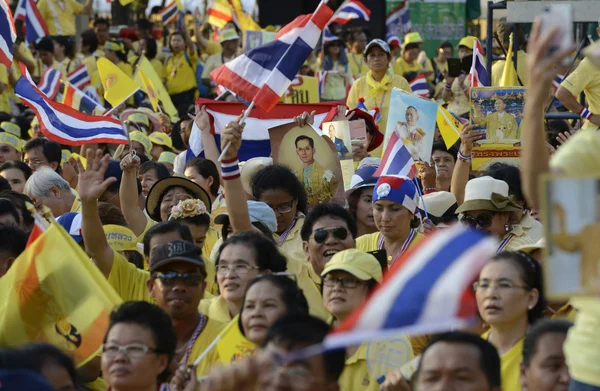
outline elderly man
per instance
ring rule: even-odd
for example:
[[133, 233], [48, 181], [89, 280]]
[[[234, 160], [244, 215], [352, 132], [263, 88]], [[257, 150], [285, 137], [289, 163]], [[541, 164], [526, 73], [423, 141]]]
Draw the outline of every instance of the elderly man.
[[302, 163], [302, 169], [295, 171], [296, 176], [303, 184], [308, 196], [308, 201], [310, 205], [315, 205], [320, 202], [326, 202], [330, 200], [337, 191], [338, 181], [332, 171], [323, 167], [315, 160], [316, 150], [313, 139], [305, 135], [297, 136], [295, 141], [296, 151], [298, 157]]
[[503, 99], [499, 98], [495, 100], [494, 105], [495, 112], [493, 112], [484, 117], [482, 112], [476, 110], [473, 120], [480, 126], [486, 128], [486, 139], [495, 139], [501, 141], [504, 139], [516, 139], [520, 138], [519, 129], [518, 125], [514, 116], [506, 111], [506, 103]]
[[78, 198], [71, 190], [69, 183], [49, 167], [44, 166], [38, 168], [28, 180], [24, 189], [24, 193], [34, 201], [36, 208], [46, 205], [51, 210], [53, 215], [57, 217], [68, 212], [80, 212], [81, 204]]

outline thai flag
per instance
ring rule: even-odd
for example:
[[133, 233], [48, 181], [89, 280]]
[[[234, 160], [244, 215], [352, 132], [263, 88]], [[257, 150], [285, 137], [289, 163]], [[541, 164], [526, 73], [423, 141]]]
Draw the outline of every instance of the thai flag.
[[25, 18], [26, 34], [25, 38], [28, 45], [36, 41], [38, 39], [50, 35], [49, 30], [47, 26], [45, 21], [41, 15], [34, 0], [24, 0], [25, 2], [26, 17]]
[[103, 115], [107, 110], [103, 107], [95, 100], [74, 86], [69, 84], [64, 87], [65, 89], [62, 103], [68, 106], [73, 108], [78, 111], [85, 114], [96, 115]]
[[9, 7], [6, 0], [0, 0], [0, 63], [4, 65], [8, 68], [10, 68], [13, 60], [13, 45], [16, 39], [16, 31], [13, 18]]
[[480, 41], [476, 39], [473, 54], [473, 60], [470, 72], [468, 76], [468, 80], [470, 81], [470, 88], [481, 87], [487, 87], [491, 85], [489, 80], [487, 71], [484, 64], [483, 51]]
[[402, 254], [384, 276], [382, 284], [373, 293], [365, 303], [326, 337], [323, 344], [328, 349], [358, 344], [368, 341], [389, 338], [396, 335], [400, 332], [405, 335], [420, 335], [434, 333], [468, 325], [476, 316], [477, 308], [472, 285], [490, 255], [494, 253], [498, 244], [494, 238], [476, 230], [468, 230], [459, 224], [446, 230], [441, 230], [415, 247]]
[[557, 74], [555, 78], [552, 83], [552, 88], [556, 91], [560, 86], [566, 76], [566, 72], [565, 74]]
[[19, 1], [15, 10], [14, 19], [16, 20], [25, 21], [26, 16], [25, 1], [27, 0], [19, 0]]
[[328, 27], [324, 27], [326, 28], [323, 31], [323, 36], [322, 43], [323, 45], [327, 43], [337, 41], [341, 39], [336, 35], [330, 31]]
[[83, 88], [90, 84], [91, 80], [90, 81], [90, 76], [87, 70], [87, 65], [83, 64], [67, 75], [67, 78], [70, 84], [79, 89]]
[[386, 32], [395, 35], [402, 36], [412, 31], [412, 25], [410, 19], [410, 15], [409, 6], [407, 1], [403, 1], [403, 2], [391, 11], [388, 15], [386, 19]]
[[[273, 110], [268, 113], [258, 108], [253, 109], [245, 123], [245, 128], [242, 135], [243, 139], [241, 148], [239, 152], [239, 160], [244, 161], [254, 157], [264, 156], [268, 157], [271, 153], [271, 147], [268, 129], [293, 122], [293, 118], [301, 114], [305, 111], [309, 112], [316, 111], [314, 127], [318, 127], [332, 107], [336, 104], [322, 103], [320, 104], [286, 104], [276, 105]], [[212, 132], [215, 136], [217, 143], [220, 147], [220, 132], [228, 123], [234, 121], [247, 107], [241, 103], [226, 102], [200, 98], [195, 102], [201, 106], [206, 106], [207, 112], [211, 115]], [[188, 161], [194, 158], [202, 156], [204, 149], [199, 128], [194, 123], [191, 133], [186, 157]]]
[[159, 11], [159, 13], [162, 19], [163, 25], [167, 25], [176, 19], [178, 15], [178, 10], [177, 5], [175, 1], [174, 1], [168, 5], [164, 8]]
[[50, 99], [54, 99], [60, 88], [60, 81], [61, 75], [60, 71], [50, 67], [42, 75], [40, 81], [38, 85], [39, 90], [43, 93]]
[[103, 116], [93, 116], [84, 114], [66, 105], [52, 101], [35, 86], [24, 64], [20, 63], [21, 76], [17, 81], [14, 88], [16, 95], [28, 106], [33, 110], [39, 120], [43, 135], [47, 138], [65, 145], [80, 145], [94, 143], [127, 144], [128, 138], [120, 122], [114, 118]]
[[255, 103], [257, 107], [267, 111], [271, 110], [277, 103], [293, 81], [298, 71], [315, 47], [323, 30], [333, 15], [333, 10], [322, 0], [313, 14], [300, 16], [280, 30], [273, 41], [252, 50], [211, 72], [211, 77], [217, 84], [221, 84], [244, 99]]
[[410, 86], [414, 94], [415, 94], [421, 97], [428, 98], [429, 96], [430, 91], [429, 91], [427, 82], [424, 75], [421, 74], [410, 82]]
[[382, 157], [381, 162], [374, 176], [395, 175], [405, 176], [414, 179], [417, 172], [417, 169], [409, 151], [403, 143], [399, 135], [395, 130], [390, 137], [385, 151]]
[[363, 3], [357, 0], [347, 0], [341, 5], [334, 15], [330, 22], [330, 23], [345, 24], [355, 19], [364, 19], [365, 21], [369, 21], [371, 12]]
[[316, 76], [317, 77], [319, 92], [319, 96], [321, 96], [325, 88], [326, 81], [328, 76], [328, 71], [319, 71]]

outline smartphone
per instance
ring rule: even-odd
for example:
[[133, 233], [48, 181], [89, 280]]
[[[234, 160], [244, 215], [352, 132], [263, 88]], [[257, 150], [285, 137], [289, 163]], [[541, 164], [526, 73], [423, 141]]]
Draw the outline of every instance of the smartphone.
[[377, 250], [368, 252], [368, 254], [370, 254], [374, 256], [380, 264], [383, 273], [386, 273], [388, 269], [387, 251], [384, 249], [381, 250]]
[[[544, 37], [548, 35], [553, 29], [558, 29], [558, 33], [554, 39], [547, 55], [552, 55], [553, 53], [567, 49], [574, 44], [573, 35], [573, 8], [571, 4], [567, 3], [561, 3], [548, 6], [544, 10], [541, 17], [541, 36]], [[568, 57], [563, 60], [563, 65], [569, 65], [572, 60]]]
[[460, 76], [461, 72], [461, 60], [457, 58], [449, 58], [447, 59], [448, 65], [448, 76], [451, 77], [456, 77]]
[[472, 66], [473, 60], [473, 55], [469, 55], [464, 57], [460, 60], [460, 63], [461, 73], [465, 74], [469, 74]]

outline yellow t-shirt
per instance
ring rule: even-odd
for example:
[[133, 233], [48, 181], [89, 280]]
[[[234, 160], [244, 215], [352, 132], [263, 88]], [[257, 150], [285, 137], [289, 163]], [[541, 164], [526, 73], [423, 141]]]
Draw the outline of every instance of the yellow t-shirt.
[[422, 64], [415, 60], [412, 64], [409, 64], [404, 58], [400, 57], [394, 62], [394, 73], [399, 76], [403, 76], [410, 72], [414, 72], [418, 73], [423, 72], [424, 68]]
[[205, 54], [209, 56], [222, 52], [222, 47], [220, 43], [215, 41], [208, 41], [206, 49], [202, 53]]
[[[187, 364], [191, 364], [203, 353], [219, 334], [226, 325], [208, 317], [208, 320], [204, 328], [195, 342], [189, 357], [188, 356]], [[197, 375], [199, 378], [207, 374], [214, 365], [220, 362], [218, 351], [215, 345], [213, 346], [206, 356], [201, 360], [197, 367]]]
[[46, 22], [50, 35], [60, 35], [71, 36], [76, 34], [75, 21], [74, 15], [80, 14], [84, 6], [76, 1], [74, 0], [40, 0], [37, 4], [37, 6], [41, 15]]
[[[524, 50], [519, 50], [517, 56], [517, 73], [524, 85], [524, 87], [528, 87], [528, 81], [527, 58], [527, 54]], [[492, 86], [499, 86], [502, 76], [506, 62], [505, 60], [499, 60], [494, 63], [492, 67]]]
[[195, 73], [197, 62], [197, 56], [194, 50], [193, 54], [181, 52], [172, 55], [166, 60], [164, 75], [165, 73], [167, 90], [170, 95], [182, 93], [197, 88], [196, 77]]
[[573, 305], [579, 310], [575, 321], [575, 325], [570, 329], [563, 348], [569, 368], [569, 373], [573, 379], [596, 387], [600, 387], [600, 302], [599, 298], [591, 298], [579, 297], [572, 300]]
[[221, 296], [216, 296], [209, 299], [204, 299], [200, 301], [199, 307], [199, 311], [204, 314], [210, 318], [222, 323], [229, 323], [232, 319], [228, 308], [226, 300]]
[[[380, 111], [381, 118], [378, 124], [380, 132], [385, 134], [388, 115], [390, 107], [391, 89], [396, 88], [412, 94], [411, 86], [403, 76], [394, 75], [386, 85], [388, 90], [384, 92], [378, 92], [376, 98], [368, 94], [369, 88], [366, 75], [354, 82], [349, 92], [346, 104], [351, 110], [357, 106], [359, 98], [364, 98], [364, 103], [368, 110], [378, 107]], [[383, 145], [379, 147], [370, 153], [372, 157], [381, 157]]]
[[[595, 114], [600, 114], [600, 69], [591, 63], [588, 58], [584, 58], [576, 69], [561, 83], [561, 87], [565, 88], [576, 97], [583, 91], [589, 104], [589, 110]], [[599, 127], [585, 120], [582, 129], [598, 129]]]
[[113, 264], [108, 279], [110, 284], [124, 301], [145, 301], [155, 303], [149, 292], [146, 283], [150, 277], [149, 271], [139, 269], [134, 265], [128, 262], [126, 258], [116, 251], [114, 251]]
[[348, 57], [350, 72], [351, 76], [356, 80], [365, 75], [370, 70], [364, 58], [365, 57], [361, 54], [348, 53]]
[[592, 131], [580, 131], [573, 135], [565, 145], [561, 146], [551, 158], [550, 165], [554, 170], [559, 170], [568, 175], [589, 175], [596, 174], [600, 169], [600, 133]]
[[324, 320], [328, 319], [329, 315], [323, 304], [323, 300], [320, 291], [311, 278], [308, 268], [309, 266], [307, 262], [301, 261], [286, 255], [287, 263], [287, 272], [295, 274], [298, 286], [304, 295], [309, 305], [309, 311], [311, 315], [318, 317]]
[[162, 62], [155, 58], [151, 60], [150, 61], [150, 62], [156, 73], [162, 81], [166, 76], [165, 73], [165, 68]]
[[[302, 227], [304, 223], [305, 215], [299, 214], [296, 222], [294, 226], [290, 231], [283, 244], [280, 249], [288, 256], [298, 260], [304, 260], [305, 256], [302, 243], [303, 243], [300, 233]], [[275, 241], [279, 240], [276, 236]]]
[[63, 61], [58, 63], [58, 68], [60, 71], [64, 79], [67, 75], [75, 70], [81, 63], [78, 58], [74, 59], [71, 59], [67, 57]]
[[353, 390], [376, 391], [380, 390], [380, 386], [377, 382], [377, 379], [373, 377], [369, 371], [367, 359], [367, 345], [364, 344], [359, 346], [358, 350], [351, 356], [346, 359], [344, 369], [338, 381], [341, 390]]
[[[509, 351], [500, 357], [501, 361], [501, 382], [503, 390], [516, 391], [521, 391], [520, 376], [520, 365], [523, 358], [523, 349], [524, 337], [519, 342], [512, 347]], [[481, 335], [482, 338], [487, 340], [490, 332], [489, 330]]]

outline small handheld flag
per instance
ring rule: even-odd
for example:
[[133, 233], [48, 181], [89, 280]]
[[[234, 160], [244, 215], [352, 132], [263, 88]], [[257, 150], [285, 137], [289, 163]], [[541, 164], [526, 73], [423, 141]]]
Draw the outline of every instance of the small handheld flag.
[[27, 0], [19, 0], [17, 6], [15, 10], [14, 16], [14, 20], [25, 21], [26, 16], [25, 1]]
[[355, 19], [362, 19], [369, 22], [370, 18], [371, 10], [364, 5], [361, 1], [357, 0], [347, 0], [340, 6], [329, 23], [345, 24]]
[[83, 89], [85, 87], [90, 84], [91, 80], [90, 81], [90, 76], [87, 70], [87, 67], [84, 63], [67, 75], [68, 81], [75, 87], [79, 89]]
[[25, 0], [25, 8], [26, 14], [25, 18], [26, 34], [25, 38], [28, 45], [34, 42], [38, 39], [50, 35], [49, 30], [45, 21], [42, 16], [34, 0]]
[[387, 33], [399, 36], [402, 36], [412, 31], [412, 26], [410, 18], [410, 12], [408, 2], [407, 0], [403, 0], [398, 6], [391, 10], [387, 16], [386, 21], [386, 29]]
[[134, 81], [130, 78], [119, 68], [109, 60], [103, 57], [97, 60], [98, 71], [104, 90], [104, 97], [114, 108], [124, 102], [140, 89], [139, 88]]
[[142, 81], [144, 88], [143, 88], [147, 95], [153, 107], [154, 111], [160, 111], [159, 103], [159, 99], [156, 91], [152, 82], [144, 75], [143, 71], [139, 70], [139, 75]]
[[502, 87], [519, 86], [521, 85], [519, 81], [515, 67], [513, 52], [513, 33], [510, 34], [508, 52], [503, 71], [499, 84]]
[[215, 0], [207, 9], [207, 15], [208, 17], [207, 22], [211, 25], [216, 27], [220, 29], [224, 28], [227, 23], [233, 20], [233, 10], [229, 5], [218, 0]]
[[42, 93], [44, 93], [49, 99], [54, 99], [58, 92], [60, 87], [61, 72], [53, 68], [48, 68], [42, 75], [38, 87]]
[[442, 137], [448, 149], [454, 145], [458, 141], [460, 137], [460, 132], [462, 128], [460, 121], [447, 111], [443, 106], [439, 105], [438, 110], [436, 116], [436, 121]]
[[429, 97], [429, 91], [427, 82], [424, 75], [421, 74], [410, 82], [410, 86], [414, 94], [418, 95], [418, 96], [426, 98]]
[[483, 51], [481, 44], [476, 38], [474, 44], [473, 56], [473, 60], [470, 72], [468, 76], [468, 80], [470, 81], [470, 88], [482, 87], [486, 87], [490, 86], [490, 82], [488, 76], [487, 71], [484, 64]]
[[85, 93], [80, 90], [74, 86], [67, 83], [65, 86], [65, 89], [62, 103], [82, 113], [99, 116], [104, 114], [106, 111], [106, 109], [100, 105], [100, 104]]
[[178, 16], [178, 12], [177, 3], [174, 1], [168, 5], [164, 8], [159, 11], [162, 21], [165, 26], [169, 24], [174, 21], [177, 17]]
[[407, 149], [397, 131], [394, 130], [389, 140], [379, 166], [374, 175], [377, 177], [391, 175], [396, 175], [405, 176], [414, 179], [417, 172], [415, 164], [408, 149]]
[[136, 66], [137, 70], [134, 78], [136, 83], [139, 88], [144, 88], [144, 84], [141, 79], [140, 72], [143, 72], [145, 77], [151, 82], [166, 114], [171, 118], [177, 117], [177, 111], [163, 83], [150, 62], [144, 55]]
[[4, 65], [8, 68], [10, 68], [13, 60], [13, 45], [16, 39], [16, 31], [13, 18], [10, 9], [6, 0], [0, 0], [0, 63]]

